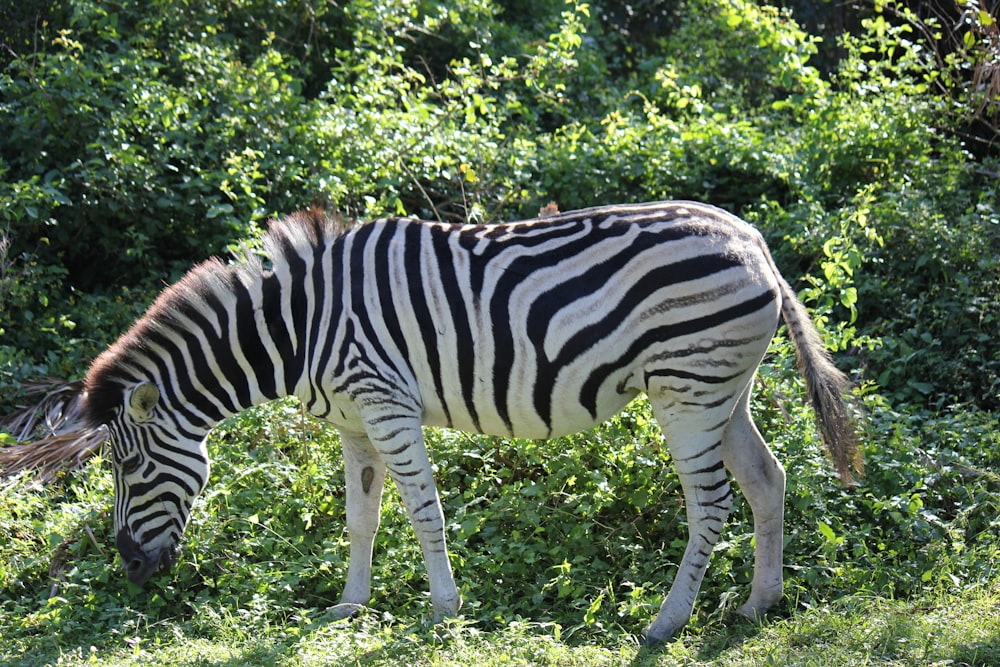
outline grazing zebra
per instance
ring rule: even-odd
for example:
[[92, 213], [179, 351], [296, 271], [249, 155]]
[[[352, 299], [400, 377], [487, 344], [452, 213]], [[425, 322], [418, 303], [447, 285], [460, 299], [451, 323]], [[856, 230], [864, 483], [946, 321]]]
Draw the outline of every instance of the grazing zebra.
[[87, 421], [107, 428], [114, 469], [116, 540], [129, 580], [142, 584], [156, 571], [174, 564], [193, 500], [204, 488], [210, 471], [204, 437], [219, 421], [248, 407], [285, 396], [297, 396], [308, 412], [337, 426], [341, 436], [346, 476], [346, 514], [351, 543], [346, 587], [333, 614], [345, 617], [369, 602], [372, 551], [386, 473], [394, 480], [423, 551], [435, 617], [457, 614], [461, 604], [446, 550], [444, 519], [421, 429], [424, 424], [511, 437], [550, 438], [593, 427], [616, 413], [644, 391], [665, 437], [683, 488], [691, 534], [674, 583], [646, 635], [652, 643], [671, 635], [686, 623], [733, 498], [726, 471], [737, 480], [753, 511], [757, 541], [751, 595], [740, 611], [752, 617], [778, 602], [782, 594], [782, 532], [785, 474], [750, 419], [749, 406], [752, 380], [782, 314], [795, 345], [825, 443], [845, 480], [859, 463], [844, 399], [848, 381], [833, 365], [803, 307], [776, 268], [762, 238], [750, 225], [719, 209], [689, 201], [595, 207], [506, 225], [462, 225], [389, 218], [345, 230], [319, 212], [303, 212], [274, 223], [263, 242], [267, 263], [251, 255], [235, 266], [208, 259], [162, 293], [144, 316], [92, 364], [85, 381]]

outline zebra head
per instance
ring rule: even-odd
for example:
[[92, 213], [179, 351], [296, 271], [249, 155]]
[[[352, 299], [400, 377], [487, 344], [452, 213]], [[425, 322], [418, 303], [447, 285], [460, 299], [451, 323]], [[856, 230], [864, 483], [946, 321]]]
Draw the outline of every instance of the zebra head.
[[168, 569], [176, 563], [179, 552], [179, 542], [186, 526], [193, 501], [203, 490], [208, 478], [209, 461], [202, 436], [187, 434], [162, 404], [159, 390], [153, 383], [143, 382], [126, 389], [113, 417], [106, 423], [112, 457], [115, 494], [114, 521], [117, 547], [122, 558], [128, 579], [135, 584], [142, 584], [160, 569]]

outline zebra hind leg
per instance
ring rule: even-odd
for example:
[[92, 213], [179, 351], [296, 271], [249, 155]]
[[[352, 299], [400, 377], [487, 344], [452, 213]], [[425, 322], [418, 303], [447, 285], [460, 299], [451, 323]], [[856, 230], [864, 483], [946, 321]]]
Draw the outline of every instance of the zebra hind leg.
[[785, 472], [773, 455], [752, 420], [749, 407], [750, 387], [743, 394], [723, 435], [723, 456], [725, 464], [736, 480], [753, 513], [756, 548], [753, 578], [749, 600], [738, 611], [752, 620], [757, 619], [769, 608], [781, 601], [783, 586], [782, 560], [783, 556], [783, 518], [785, 483]]
[[347, 581], [339, 604], [332, 608], [331, 613], [337, 619], [351, 617], [368, 604], [371, 594], [370, 588], [373, 545], [380, 521], [380, 509], [386, 471], [386, 466], [366, 436], [341, 432], [341, 438], [344, 461], [346, 489], [346, 519], [350, 542]]
[[673, 635], [688, 622], [713, 550], [720, 536], [731, 507], [732, 494], [722, 456], [722, 434], [732, 402], [698, 414], [687, 412], [678, 414], [651, 395], [650, 399], [671, 453], [684, 494], [688, 523], [689, 537], [686, 549], [669, 592], [653, 622], [645, 630], [646, 643], [654, 644]]

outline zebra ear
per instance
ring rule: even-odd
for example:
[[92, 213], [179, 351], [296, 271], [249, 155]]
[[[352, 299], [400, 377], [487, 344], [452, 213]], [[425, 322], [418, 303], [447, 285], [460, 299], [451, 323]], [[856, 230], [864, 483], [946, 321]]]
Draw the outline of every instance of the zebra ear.
[[144, 382], [133, 387], [129, 394], [128, 403], [128, 411], [132, 418], [137, 422], [145, 421], [149, 419], [152, 411], [159, 399], [160, 393], [157, 387], [153, 383]]

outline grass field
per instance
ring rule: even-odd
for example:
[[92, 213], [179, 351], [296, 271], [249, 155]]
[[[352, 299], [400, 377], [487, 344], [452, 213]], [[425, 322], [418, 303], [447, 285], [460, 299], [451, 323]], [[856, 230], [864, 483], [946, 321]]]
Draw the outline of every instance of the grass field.
[[756, 416], [789, 472], [786, 524], [786, 595], [783, 604], [758, 626], [732, 612], [747, 594], [752, 558], [752, 521], [743, 502], [738, 503], [714, 556], [691, 623], [672, 641], [648, 650], [638, 637], [660, 602], [685, 544], [682, 503], [665, 453], [654, 444], [659, 436], [643, 402], [593, 432], [545, 443], [504, 441], [433, 430], [427, 433], [450, 527], [452, 559], [465, 602], [462, 617], [432, 626], [419, 550], [393, 487], [388, 486], [375, 559], [373, 608], [352, 621], [333, 622], [325, 613], [336, 601], [347, 569], [339, 443], [330, 430], [302, 418], [295, 403], [275, 403], [226, 422], [212, 435], [213, 481], [193, 512], [179, 565], [141, 589], [124, 582], [110, 524], [111, 470], [99, 458], [45, 486], [24, 477], [4, 481], [0, 499], [0, 664], [5, 665], [388, 665], [776, 665], [857, 666], [1000, 665], [1000, 543], [997, 539], [1000, 480], [990, 472], [1000, 444], [996, 418], [991, 414], [910, 415], [883, 410], [873, 418], [866, 479], [855, 489], [840, 487], [812, 437], [808, 409], [767, 397], [793, 391], [778, 375], [763, 383]]
[[990, 666], [1000, 664], [1000, 591], [995, 587], [955, 597], [947, 593], [907, 602], [860, 596], [845, 597], [832, 604], [782, 619], [767, 620], [760, 626], [727, 615], [690, 629], [674, 640], [651, 649], [640, 646], [632, 636], [607, 637], [601, 646], [583, 645], [561, 636], [556, 626], [516, 622], [490, 633], [460, 619], [433, 626], [379, 619], [374, 612], [348, 622], [326, 623], [322, 618], [249, 632], [239, 617], [219, 618], [213, 640], [186, 636], [182, 623], [173, 628], [174, 640], [158, 646], [124, 637], [117, 647], [98, 650], [87, 645], [58, 647], [58, 637], [52, 637], [53, 651], [46, 655], [16, 655], [0, 650], [5, 665], [57, 664], [70, 666], [95, 664], [125, 667], [143, 665], [280, 665], [291, 667], [330, 665], [438, 665], [444, 667], [531, 665], [558, 667], [712, 665], [854, 667], [867, 665], [906, 666]]

